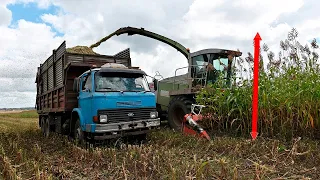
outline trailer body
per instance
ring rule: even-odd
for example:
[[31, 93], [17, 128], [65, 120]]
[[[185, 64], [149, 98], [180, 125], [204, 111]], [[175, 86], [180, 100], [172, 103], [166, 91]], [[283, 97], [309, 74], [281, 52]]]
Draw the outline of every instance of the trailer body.
[[[91, 138], [112, 138], [125, 135], [145, 134], [151, 129], [160, 125], [160, 120], [157, 116], [155, 95], [150, 90], [148, 86], [140, 85], [144, 87], [139, 91], [123, 91], [119, 90], [96, 92], [97, 82], [95, 78], [99, 74], [104, 73], [103, 78], [116, 77], [121, 80], [125, 78], [134, 77], [144, 83], [145, 75], [143, 71], [131, 66], [130, 49], [126, 49], [114, 55], [82, 54], [71, 53], [67, 50], [65, 40], [52, 54], [38, 69], [36, 80], [37, 87], [36, 108], [39, 115], [39, 125], [43, 132], [55, 131], [54, 132], [76, 136], [77, 127], [78, 123], [83, 134]], [[123, 65], [127, 68], [122, 68], [102, 67], [107, 63]], [[82, 89], [88, 79], [91, 80], [90, 89]], [[101, 116], [108, 117], [107, 122], [100, 122]]]

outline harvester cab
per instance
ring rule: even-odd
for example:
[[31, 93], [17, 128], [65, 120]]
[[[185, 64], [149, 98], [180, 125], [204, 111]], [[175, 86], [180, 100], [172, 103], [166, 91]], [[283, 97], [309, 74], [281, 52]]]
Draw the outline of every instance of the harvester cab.
[[[168, 93], [171, 95], [190, 94], [194, 94], [198, 92], [201, 88], [205, 87], [209, 84], [215, 83], [218, 77], [222, 75], [225, 80], [226, 78], [226, 85], [230, 85], [231, 81], [232, 68], [232, 63], [236, 57], [241, 56], [241, 52], [222, 49], [205, 49], [191, 53], [190, 54], [190, 58], [188, 58], [188, 66], [176, 69], [174, 77], [170, 77], [162, 80], [168, 83], [173, 81], [172, 90]], [[187, 69], [188, 69], [187, 73], [182, 75], [177, 75], [180, 70]]]
[[230, 79], [231, 75], [231, 65], [233, 56], [230, 56], [226, 50], [216, 49], [205, 49], [191, 54], [191, 78], [195, 79], [194, 83], [193, 81], [193, 86], [198, 85], [204, 86], [211, 83], [212, 84], [216, 81], [219, 75], [224, 75], [222, 76], [226, 79]]

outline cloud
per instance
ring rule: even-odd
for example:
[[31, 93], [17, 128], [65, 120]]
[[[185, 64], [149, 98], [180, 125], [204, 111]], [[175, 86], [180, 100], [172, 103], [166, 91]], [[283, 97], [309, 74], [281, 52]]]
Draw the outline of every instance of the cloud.
[[[234, 1], [228, 0], [180, 0], [172, 1], [166, 0], [160, 1], [138, 0], [134, 2], [122, 0], [111, 0], [107, 2], [102, 0], [93, 0], [89, 2], [84, 0], [2, 0], [0, 4], [0, 33], [5, 36], [0, 36], [0, 92], [5, 92], [0, 95], [0, 107], [25, 105], [34, 106], [35, 96], [35, 85], [34, 81], [37, 68], [65, 39], [68, 47], [79, 45], [90, 45], [121, 27], [131, 26], [136, 27], [143, 27], [147, 30], [161, 34], [173, 39], [190, 48], [192, 52], [205, 48], [213, 48], [240, 49], [245, 56], [248, 51], [253, 52], [252, 42], [255, 35], [258, 31], [262, 37], [262, 43], [267, 43], [276, 53], [279, 49], [279, 41], [285, 38], [292, 27], [296, 27], [300, 34], [300, 38], [303, 44], [314, 38], [319, 37], [320, 26], [318, 22], [320, 18], [315, 7], [320, 5], [317, 1], [305, 0], [271, 0], [267, 1], [241, 0]], [[187, 66], [186, 58], [170, 46], [158, 41], [137, 35], [131, 36], [123, 35], [114, 37], [93, 50], [99, 53], [111, 55], [130, 47], [133, 65], [140, 67], [153, 77], [158, 70], [164, 77], [173, 76], [176, 68]], [[31, 3], [37, 3], [38, 8], [47, 8], [53, 5], [59, 7], [60, 11], [54, 14], [43, 14], [39, 17], [43, 22], [37, 23], [20, 20], [14, 28], [9, 28], [12, 14], [5, 6], [9, 3]], [[62, 37], [56, 36], [56, 32], [63, 33]]]
[[[181, 35], [186, 38], [194, 39], [198, 39], [201, 41], [211, 40], [212, 38], [231, 37], [235, 38], [235, 43], [244, 40], [252, 40], [256, 32], [260, 32], [262, 35], [266, 34], [272, 30], [270, 27], [270, 23], [274, 22], [281, 14], [293, 12], [297, 10], [301, 5], [302, 0], [293, 1], [285, 0], [280, 2], [275, 0], [265, 1], [240, 0], [235, 2], [230, 0], [224, 1], [218, 1], [218, 3], [210, 3], [204, 0], [202, 1], [194, 1], [188, 13], [183, 17], [184, 21], [180, 24], [180, 28], [185, 30]], [[282, 8], [284, 4], [290, 4], [286, 9]], [[216, 43], [224, 44], [225, 43], [220, 41]], [[279, 28], [277, 26], [273, 28]]]
[[0, 77], [27, 77], [27, 78], [34, 77], [36, 71], [36, 67], [41, 63], [45, 61], [50, 53], [52, 53], [52, 49], [56, 48], [62, 40], [60, 37], [54, 37], [54, 33], [52, 32], [50, 27], [44, 24], [34, 23], [21, 20], [18, 22], [17, 29], [4, 28], [0, 28], [1, 33], [5, 34], [5, 36], [0, 36], [0, 42], [6, 42], [0, 44], [0, 64], [1, 62], [0, 71]]
[[35, 99], [36, 93], [34, 92], [19, 92], [12, 90], [14, 91], [8, 92], [4, 92], [0, 94], [1, 103], [0, 108], [12, 108], [29, 107], [35, 107]]
[[0, 78], [1, 85], [0, 90], [3, 94], [4, 92], [8, 93], [13, 91], [20, 92], [35, 92], [36, 90], [35, 78], [28, 78], [20, 77], [18, 78]]
[[[166, 34], [168, 37], [173, 35], [170, 31], [172, 27], [176, 26], [176, 22], [188, 11], [189, 6], [192, 2], [191, 0], [165, 1], [156, 1], [140, 0], [133, 3], [129, 1], [108, 1], [107, 5], [105, 1], [97, 0], [91, 1], [90, 6], [85, 1], [79, 1], [72, 0], [68, 1], [55, 1], [54, 4], [63, 8], [64, 12], [57, 15], [46, 15], [42, 17], [46, 22], [50, 23], [55, 27], [70, 36], [73, 31], [77, 31], [77, 37], [81, 37], [82, 41], [94, 43], [103, 37], [108, 35], [121, 27], [133, 26], [134, 27], [143, 27], [148, 30], [161, 34]], [[139, 53], [155, 53], [155, 49], [160, 43], [157, 41], [147, 38], [136, 36], [128, 37], [124, 35], [111, 38], [126, 44]], [[180, 8], [173, 8], [178, 6]], [[108, 41], [104, 43], [110, 43]]]
[[10, 10], [6, 8], [6, 6], [0, 4], [0, 26], [5, 26], [5, 27], [9, 25], [11, 21], [12, 14]]
[[[134, 66], [137, 66], [144, 70], [148, 75], [153, 76], [155, 75], [156, 71], [159, 71], [162, 76], [167, 77], [174, 76], [175, 74], [175, 69], [183, 67], [188, 66], [187, 60], [183, 55], [176, 51], [171, 48], [165, 47], [159, 45], [156, 49], [156, 53], [154, 54], [138, 53], [132, 53], [132, 59]], [[177, 75], [181, 74], [186, 72], [186, 69], [182, 69], [177, 71]]]
[[11, 92], [17, 97], [19, 92], [25, 95], [28, 101], [22, 100], [18, 98], [13, 98], [12, 95], [5, 97], [1, 94], [0, 101], [0, 107], [8, 107], [7, 100], [10, 96], [11, 100], [16, 100], [16, 106], [23, 105], [23, 103], [28, 103], [24, 105], [33, 106], [34, 102], [36, 89], [35, 78], [38, 66], [45, 61], [52, 51], [55, 48], [64, 40], [55, 36], [50, 27], [44, 24], [28, 22], [21, 19], [17, 24], [17, 28], [13, 29], [5, 27], [0, 27], [0, 33], [5, 35], [0, 37], [0, 92], [7, 94]]

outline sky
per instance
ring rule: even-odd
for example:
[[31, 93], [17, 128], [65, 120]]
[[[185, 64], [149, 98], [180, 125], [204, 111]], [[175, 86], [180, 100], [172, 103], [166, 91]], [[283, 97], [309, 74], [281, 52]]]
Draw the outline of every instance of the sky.
[[[35, 0], [0, 0], [0, 108], [25, 107], [34, 107], [36, 94], [35, 77], [38, 65], [44, 62], [52, 52], [56, 48], [65, 40], [68, 48], [78, 45], [91, 45], [105, 36], [122, 27], [132, 26], [138, 28], [143, 27], [148, 30], [164, 35], [177, 41], [189, 48], [192, 52], [206, 48], [223, 48], [243, 51], [244, 57], [248, 51], [253, 53], [252, 41], [257, 31], [261, 35], [262, 43], [268, 44], [270, 49], [276, 52], [279, 48], [279, 42], [286, 38], [288, 32], [294, 27], [298, 30], [300, 43], [305, 44], [313, 39], [320, 37], [320, 15], [315, 7], [320, 7], [320, 0], [270, 0], [266, 1], [246, 0], [163, 0], [137, 0], [133, 1], [121, 0]], [[165, 77], [172, 76], [176, 68], [187, 66], [187, 62], [184, 56], [166, 44], [140, 36], [131, 36], [123, 35], [114, 37], [93, 50], [99, 53], [112, 55], [126, 48], [131, 48], [132, 65], [141, 67], [147, 74], [154, 76], [157, 70]]]

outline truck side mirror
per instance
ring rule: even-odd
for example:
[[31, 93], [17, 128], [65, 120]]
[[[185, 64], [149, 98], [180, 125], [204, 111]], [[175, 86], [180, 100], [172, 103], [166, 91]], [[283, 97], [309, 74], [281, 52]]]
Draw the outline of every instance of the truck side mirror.
[[74, 80], [73, 87], [73, 91], [78, 92], [79, 92], [79, 78], [75, 78]]
[[158, 80], [156, 79], [153, 80], [154, 87], [154, 91], [157, 91], [158, 85]]

